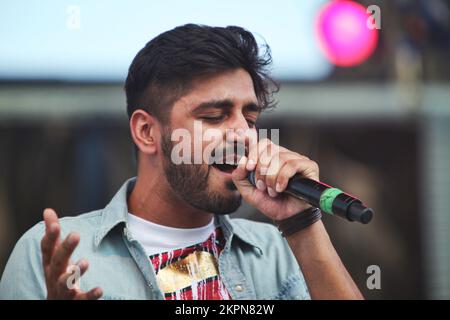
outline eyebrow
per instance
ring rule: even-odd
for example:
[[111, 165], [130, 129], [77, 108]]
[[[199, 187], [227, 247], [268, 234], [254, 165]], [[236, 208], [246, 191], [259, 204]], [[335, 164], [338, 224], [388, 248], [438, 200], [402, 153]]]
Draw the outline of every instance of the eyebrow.
[[[209, 109], [223, 109], [227, 110], [231, 109], [234, 105], [233, 101], [229, 99], [223, 99], [219, 100], [215, 100], [203, 102], [196, 106], [191, 112], [193, 115], [197, 115], [204, 111], [208, 110]], [[256, 103], [252, 101], [245, 103], [243, 107], [243, 111], [257, 112], [261, 112], [262, 108]]]

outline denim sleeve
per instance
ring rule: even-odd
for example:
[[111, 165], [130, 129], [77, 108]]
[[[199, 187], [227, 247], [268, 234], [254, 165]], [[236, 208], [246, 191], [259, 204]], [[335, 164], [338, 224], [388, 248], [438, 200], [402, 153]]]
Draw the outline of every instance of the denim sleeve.
[[[278, 248], [277, 247], [278, 252], [283, 253], [283, 257], [280, 256], [277, 260], [278, 264], [277, 269], [281, 274], [279, 275], [280, 279], [280, 289], [278, 293], [275, 297], [271, 297], [271, 299], [280, 300], [310, 300], [311, 298], [305, 279], [298, 263], [285, 238], [281, 238], [277, 230], [277, 234], [279, 239]], [[285, 275], [285, 279], [281, 280], [283, 274]]]
[[42, 222], [30, 229], [21, 237], [15, 246], [10, 256], [0, 281], [0, 300], [16, 300], [46, 299], [46, 289], [41, 256], [40, 241], [44, 233], [44, 227]]

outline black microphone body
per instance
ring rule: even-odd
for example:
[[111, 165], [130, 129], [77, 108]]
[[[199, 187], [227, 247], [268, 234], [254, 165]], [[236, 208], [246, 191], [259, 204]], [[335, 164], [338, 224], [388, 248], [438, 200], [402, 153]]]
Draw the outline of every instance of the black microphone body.
[[[320, 208], [323, 212], [341, 217], [350, 221], [354, 221], [366, 224], [370, 222], [373, 216], [373, 209], [364, 206], [360, 200], [336, 188], [334, 188], [328, 185], [296, 174], [290, 180], [284, 192], [285, 193], [305, 201], [315, 207]], [[255, 172], [251, 171], [248, 175], [248, 179], [252, 185], [256, 186], [255, 176]]]

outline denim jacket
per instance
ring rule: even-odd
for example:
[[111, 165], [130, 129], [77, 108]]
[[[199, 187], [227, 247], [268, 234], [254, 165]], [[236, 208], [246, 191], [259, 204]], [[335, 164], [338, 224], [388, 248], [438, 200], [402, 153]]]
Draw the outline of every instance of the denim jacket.
[[[157, 284], [155, 271], [141, 244], [135, 240], [127, 227], [127, 196], [134, 186], [135, 178], [131, 178], [123, 185], [108, 205], [103, 209], [73, 217], [60, 218], [62, 238], [73, 231], [80, 234], [81, 239], [71, 258], [73, 262], [85, 257], [89, 262], [89, 270], [80, 278], [80, 288], [86, 291], [99, 285], [103, 291], [103, 299], [164, 299], [163, 294]], [[269, 224], [240, 219], [231, 219], [225, 215], [217, 215], [218, 222], [222, 229], [226, 240], [224, 249], [219, 257], [218, 268], [224, 284], [233, 299], [310, 299], [307, 287], [297, 262], [285, 239], [282, 238], [276, 228]], [[47, 294], [43, 270], [40, 243], [45, 231], [45, 224], [41, 221], [25, 233], [18, 241], [8, 261], [0, 282], [0, 299], [45, 299]]]

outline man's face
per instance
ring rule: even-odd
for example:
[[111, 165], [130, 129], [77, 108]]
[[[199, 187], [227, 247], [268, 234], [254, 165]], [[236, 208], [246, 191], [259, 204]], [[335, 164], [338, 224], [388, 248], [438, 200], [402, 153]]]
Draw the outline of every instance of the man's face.
[[[260, 111], [250, 75], [244, 69], [239, 69], [195, 81], [193, 88], [189, 93], [178, 100], [174, 105], [171, 112], [170, 125], [166, 126], [162, 136], [162, 145], [164, 170], [168, 181], [173, 191], [185, 201], [194, 207], [210, 213], [223, 214], [234, 212], [241, 205], [241, 198], [232, 181], [231, 174], [236, 165], [226, 165], [208, 164], [204, 156], [200, 157], [202, 163], [195, 162], [195, 154], [200, 155], [211, 150], [221, 150], [223, 155], [222, 163], [229, 162], [232, 158], [237, 165], [238, 158], [235, 150], [243, 150], [246, 144], [248, 148], [248, 132], [256, 132], [255, 123]], [[179, 142], [171, 139], [172, 133], [178, 129], [190, 133], [190, 141], [191, 163], [174, 164], [172, 148]], [[211, 128], [216, 133], [212, 139], [205, 139], [205, 132], [212, 132]], [[213, 151], [216, 160], [219, 153]]]

